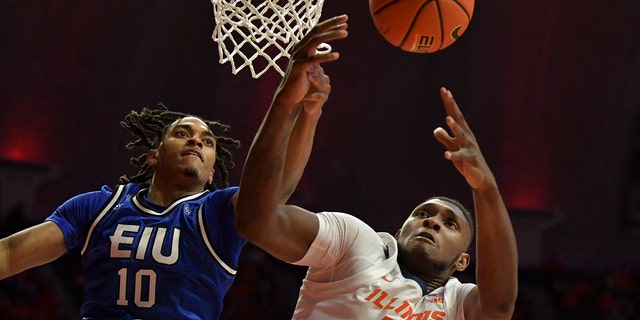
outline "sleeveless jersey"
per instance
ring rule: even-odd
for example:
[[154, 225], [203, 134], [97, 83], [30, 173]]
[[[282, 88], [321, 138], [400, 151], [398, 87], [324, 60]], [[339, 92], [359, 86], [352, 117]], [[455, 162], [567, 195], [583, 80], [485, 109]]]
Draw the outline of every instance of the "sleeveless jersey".
[[236, 232], [232, 197], [237, 191], [237, 187], [190, 195], [177, 200], [166, 208], [157, 206], [145, 199], [147, 189], [141, 190], [137, 184], [130, 183], [111, 189], [104, 185], [101, 190], [76, 196], [62, 204], [47, 220], [56, 223], [63, 232], [68, 250], [80, 246], [86, 281], [81, 315], [86, 319], [217, 319], [221, 311], [224, 296], [234, 281], [240, 252], [246, 241]]
[[476, 284], [463, 284], [451, 276], [444, 286], [425, 294], [419, 283], [403, 275], [397, 261], [397, 243], [394, 237], [387, 233], [377, 233], [362, 221], [348, 214], [323, 212], [318, 214], [320, 224], [318, 234], [305, 256], [294, 264], [310, 266], [301, 288], [293, 319], [366, 319], [389, 320], [393, 319], [426, 320], [464, 319], [462, 302], [466, 295], [474, 288]]

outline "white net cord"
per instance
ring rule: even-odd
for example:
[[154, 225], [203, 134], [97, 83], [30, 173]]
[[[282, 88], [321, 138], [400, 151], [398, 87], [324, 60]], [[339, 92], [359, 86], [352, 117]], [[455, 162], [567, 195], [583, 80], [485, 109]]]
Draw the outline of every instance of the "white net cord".
[[290, 56], [290, 50], [319, 20], [321, 15], [323, 0], [212, 0], [215, 23], [212, 39], [218, 44], [219, 63], [223, 64], [229, 61], [234, 75], [246, 67], [250, 69], [253, 78], [257, 78], [262, 75], [272, 66], [282, 77]]

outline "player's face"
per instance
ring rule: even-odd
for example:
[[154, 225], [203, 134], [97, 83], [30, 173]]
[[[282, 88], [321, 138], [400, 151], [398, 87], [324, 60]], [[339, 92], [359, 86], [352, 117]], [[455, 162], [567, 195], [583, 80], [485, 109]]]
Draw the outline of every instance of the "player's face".
[[[414, 209], [397, 234], [398, 245], [405, 262], [414, 265], [409, 268], [416, 269], [429, 273], [446, 273], [450, 274], [457, 270], [464, 270], [468, 261], [468, 256], [465, 252], [471, 241], [471, 234], [470, 227], [463, 212], [457, 205], [441, 199], [431, 199], [419, 205]], [[462, 258], [467, 261], [458, 261]]]
[[176, 121], [167, 129], [161, 142], [155, 152], [150, 153], [150, 164], [154, 165], [153, 161], [157, 161], [154, 166], [156, 175], [160, 175], [175, 179], [188, 178], [195, 179], [201, 186], [212, 182], [216, 157], [216, 139], [210, 129], [203, 121], [196, 117], [186, 117]]

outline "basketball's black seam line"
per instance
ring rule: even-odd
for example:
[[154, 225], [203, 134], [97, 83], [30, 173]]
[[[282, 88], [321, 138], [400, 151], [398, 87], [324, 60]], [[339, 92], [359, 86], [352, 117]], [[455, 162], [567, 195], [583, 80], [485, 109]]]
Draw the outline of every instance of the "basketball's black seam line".
[[467, 9], [461, 2], [457, 0], [453, 0], [453, 2], [459, 6], [463, 11], [466, 15], [467, 17], [467, 19], [470, 23], [471, 17], [471, 16], [467, 10]]
[[440, 5], [439, 0], [435, 0], [439, 19], [440, 31], [440, 43], [437, 51], [441, 50], [443, 46], [445, 40], [444, 33], [444, 24], [442, 12]]
[[402, 47], [407, 39], [413, 28], [417, 19], [421, 13], [424, 8], [433, 1], [435, 1], [437, 5], [437, 0], [429, 0], [424, 2], [416, 12], [411, 23], [398, 47]]
[[382, 11], [388, 7], [402, 0], [395, 0], [388, 2], [388, 3], [381, 7], [375, 12], [374, 12], [372, 16], [375, 17], [378, 13]]

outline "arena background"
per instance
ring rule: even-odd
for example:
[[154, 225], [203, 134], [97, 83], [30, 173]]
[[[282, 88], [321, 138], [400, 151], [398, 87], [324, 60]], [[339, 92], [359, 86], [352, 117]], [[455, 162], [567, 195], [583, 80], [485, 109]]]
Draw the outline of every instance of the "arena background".
[[[640, 319], [639, 299], [640, 243], [640, 34], [640, 4], [637, 0], [583, 1], [478, 1], [469, 29], [455, 45], [430, 55], [410, 54], [390, 45], [376, 32], [365, 1], [325, 1], [323, 19], [341, 13], [349, 14], [350, 37], [332, 44], [342, 59], [324, 67], [332, 80], [333, 91], [320, 124], [312, 158], [293, 201], [314, 210], [337, 210], [353, 213], [381, 231], [395, 232], [415, 204], [431, 194], [447, 194], [471, 204], [471, 195], [463, 179], [442, 156], [443, 149], [432, 136], [433, 129], [444, 124], [444, 112], [437, 92], [440, 85], [451, 89], [465, 113], [498, 180], [515, 224], [520, 255], [521, 285], [515, 319]], [[54, 208], [73, 195], [116, 183], [120, 174], [132, 172], [124, 146], [131, 136], [119, 126], [119, 120], [130, 110], [163, 102], [172, 108], [220, 120], [233, 126], [229, 133], [243, 141], [230, 179], [237, 184], [245, 154], [281, 76], [272, 70], [256, 81], [244, 70], [234, 77], [228, 64], [219, 64], [217, 47], [210, 37], [214, 26], [212, 4], [208, 1], [89, 1], [81, 2], [4, 0], [0, 9], [0, 237], [43, 220]], [[0, 319], [77, 319], [83, 281], [77, 255], [71, 254], [51, 264], [0, 282]], [[290, 317], [303, 269], [280, 263], [250, 245], [243, 253], [238, 280], [227, 298], [224, 319], [285, 319]], [[472, 272], [460, 276], [473, 280]]]

